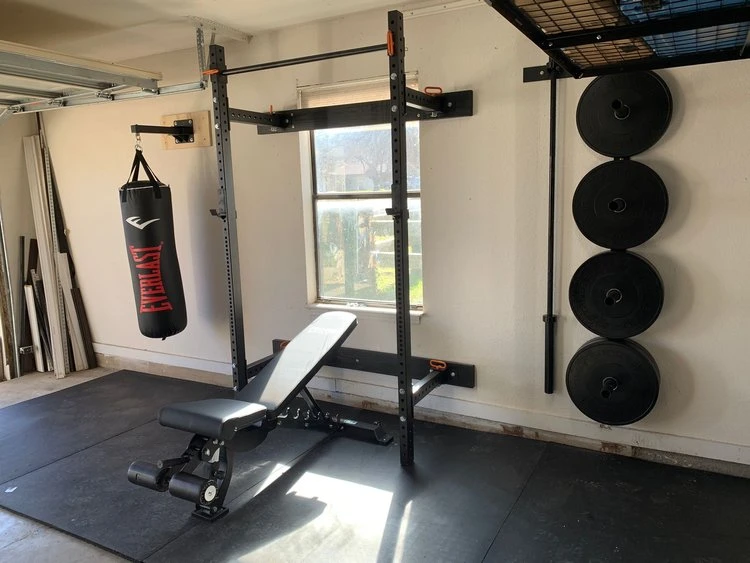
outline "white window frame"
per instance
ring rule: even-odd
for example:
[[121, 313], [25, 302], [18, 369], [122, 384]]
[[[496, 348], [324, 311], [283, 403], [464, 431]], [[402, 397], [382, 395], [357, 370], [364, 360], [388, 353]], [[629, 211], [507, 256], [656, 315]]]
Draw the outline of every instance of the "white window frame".
[[[308, 306], [315, 309], [348, 309], [355, 308], [360, 312], [369, 312], [395, 314], [395, 303], [378, 305], [359, 301], [331, 301], [319, 298], [316, 230], [315, 215], [315, 186], [312, 141], [312, 131], [299, 133], [301, 179], [303, 198], [303, 218], [305, 250], [307, 301]], [[303, 98], [306, 92], [343, 90], [348, 86], [365, 85], [369, 83], [378, 83], [389, 84], [387, 75], [369, 78], [325, 84], [305, 85], [297, 86], [297, 108], [303, 108]], [[424, 312], [424, 304], [411, 307], [410, 316], [418, 320]], [[408, 72], [407, 81], [410, 87], [417, 88], [418, 72]], [[342, 95], [342, 103], [356, 103], [356, 99]], [[373, 101], [371, 99], [361, 101]], [[385, 95], [382, 99], [387, 99]], [[420, 188], [420, 198], [422, 193]]]

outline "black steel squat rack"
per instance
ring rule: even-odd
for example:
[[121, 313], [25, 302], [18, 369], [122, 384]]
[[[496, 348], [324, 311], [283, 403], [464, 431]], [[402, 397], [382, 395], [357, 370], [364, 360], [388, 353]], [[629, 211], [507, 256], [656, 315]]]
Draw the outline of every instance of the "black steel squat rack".
[[[219, 207], [211, 212], [222, 220], [228, 287], [233, 383], [238, 392], [269, 358], [248, 365], [246, 360], [237, 229], [237, 215], [232, 167], [230, 128], [232, 122], [256, 125], [260, 134], [295, 133], [318, 129], [391, 123], [393, 180], [391, 207], [387, 211], [394, 221], [396, 296], [397, 354], [343, 348], [327, 365], [397, 376], [400, 431], [401, 464], [407, 466], [413, 464], [414, 452], [413, 439], [414, 405], [441, 384], [475, 387], [475, 369], [473, 365], [412, 357], [410, 324], [405, 125], [410, 120], [432, 120], [473, 115], [473, 91], [465, 91], [430, 95], [407, 87], [404, 62], [405, 48], [402, 13], [392, 10], [388, 15], [387, 43], [230, 69], [226, 68], [224, 48], [215, 44], [209, 47], [209, 69], [204, 73], [211, 77], [219, 184]], [[388, 51], [390, 98], [383, 101], [263, 113], [229, 107], [227, 87], [228, 76], [373, 52]], [[414, 372], [424, 377], [413, 378]]]

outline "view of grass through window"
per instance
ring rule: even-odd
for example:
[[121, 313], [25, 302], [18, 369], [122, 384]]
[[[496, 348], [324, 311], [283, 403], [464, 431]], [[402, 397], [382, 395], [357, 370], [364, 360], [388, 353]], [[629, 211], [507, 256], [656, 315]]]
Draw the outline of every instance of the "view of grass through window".
[[[380, 125], [315, 131], [312, 137], [315, 188], [314, 192], [318, 287], [318, 298], [325, 301], [358, 302], [384, 305], [395, 303], [395, 277], [393, 220], [385, 211], [391, 204], [391, 187], [392, 179], [390, 126]], [[407, 167], [410, 218], [408, 223], [410, 276], [410, 299], [412, 307], [421, 308], [423, 301], [419, 140], [418, 123], [407, 123]]]

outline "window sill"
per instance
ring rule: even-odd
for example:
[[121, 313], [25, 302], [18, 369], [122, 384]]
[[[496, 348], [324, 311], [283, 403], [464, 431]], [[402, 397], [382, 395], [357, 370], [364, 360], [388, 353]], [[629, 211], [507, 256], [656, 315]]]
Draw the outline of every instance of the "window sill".
[[[347, 311], [356, 314], [358, 317], [385, 320], [395, 319], [396, 313], [395, 308], [386, 308], [367, 306], [353, 306], [344, 304], [326, 303], [319, 303], [308, 303], [306, 307], [311, 310], [319, 312], [330, 311]], [[424, 310], [411, 310], [410, 313], [411, 322], [417, 324], [421, 324], [421, 319], [425, 314]]]

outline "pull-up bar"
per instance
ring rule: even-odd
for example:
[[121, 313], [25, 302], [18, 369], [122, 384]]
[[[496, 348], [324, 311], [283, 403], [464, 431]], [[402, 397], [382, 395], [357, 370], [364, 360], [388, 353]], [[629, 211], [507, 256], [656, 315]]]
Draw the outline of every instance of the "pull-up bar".
[[222, 75], [232, 75], [259, 71], [320, 61], [375, 52], [383, 51], [387, 50], [387, 43], [374, 45], [312, 55], [246, 66], [223, 70]]

